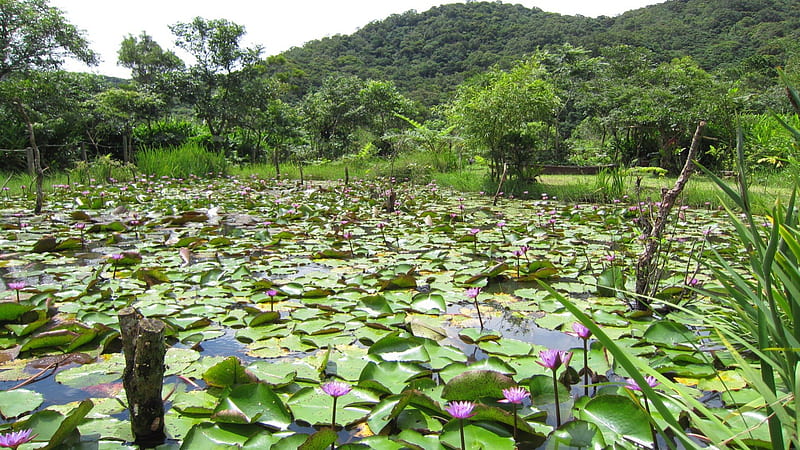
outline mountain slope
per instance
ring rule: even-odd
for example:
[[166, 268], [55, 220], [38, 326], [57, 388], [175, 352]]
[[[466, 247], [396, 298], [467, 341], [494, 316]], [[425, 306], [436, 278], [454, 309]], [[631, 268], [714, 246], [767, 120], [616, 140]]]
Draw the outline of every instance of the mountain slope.
[[619, 16], [594, 18], [561, 15], [523, 6], [492, 2], [477, 2], [443, 5], [421, 13], [411, 11], [368, 24], [352, 35], [339, 35], [311, 42], [289, 50], [283, 54], [307, 74], [309, 86], [319, 85], [326, 76], [348, 74], [367, 78], [391, 80], [409, 96], [428, 105], [440, 103], [461, 82], [495, 64], [506, 64], [531, 54], [538, 48], [567, 42], [598, 52], [603, 47], [625, 44], [646, 47], [665, 60], [689, 54], [708, 70], [736, 67], [747, 58], [766, 56], [769, 64], [781, 64], [787, 46], [795, 46], [800, 34], [800, 11], [795, 0], [670, 0], [663, 3], [627, 12]]

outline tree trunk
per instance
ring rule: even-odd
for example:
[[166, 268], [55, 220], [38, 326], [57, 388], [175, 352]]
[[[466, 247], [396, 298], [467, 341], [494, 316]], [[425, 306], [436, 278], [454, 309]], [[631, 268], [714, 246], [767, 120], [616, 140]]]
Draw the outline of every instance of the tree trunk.
[[123, 348], [126, 365], [123, 375], [123, 383], [126, 393], [132, 429], [136, 444], [144, 448], [152, 448], [164, 443], [166, 439], [164, 428], [164, 407], [162, 397], [163, 380], [165, 369], [164, 359], [166, 350], [164, 339], [165, 324], [161, 321], [156, 319], [143, 318], [135, 308], [127, 307], [120, 311], [119, 318]]
[[33, 163], [33, 170], [35, 174], [36, 194], [36, 199], [34, 211], [36, 215], [41, 214], [43, 206], [43, 176], [44, 172], [41, 163], [41, 155], [36, 141], [34, 127], [29, 115], [26, 110], [24, 104], [18, 101], [14, 102], [25, 121], [28, 130], [29, 140], [31, 147], [31, 158]]
[[273, 161], [276, 173], [276, 178], [280, 178], [280, 164], [279, 153], [279, 149], [280, 148], [277, 147], [273, 148]]
[[35, 174], [34, 153], [33, 148], [29, 147], [25, 148], [26, 153], [27, 171], [30, 176], [34, 176]]
[[122, 138], [123, 161], [126, 165], [129, 161], [129, 143], [127, 135], [123, 135]]
[[694, 169], [693, 161], [697, 154], [704, 129], [706, 125], [706, 121], [700, 121], [695, 132], [684, 166], [673, 188], [663, 193], [661, 205], [658, 214], [650, 232], [646, 237], [644, 252], [639, 256], [636, 268], [636, 302], [632, 305], [634, 310], [645, 310], [649, 308], [649, 304], [657, 289], [660, 276], [656, 258], [661, 248], [662, 235], [668, 220], [672, 207], [688, 181]]

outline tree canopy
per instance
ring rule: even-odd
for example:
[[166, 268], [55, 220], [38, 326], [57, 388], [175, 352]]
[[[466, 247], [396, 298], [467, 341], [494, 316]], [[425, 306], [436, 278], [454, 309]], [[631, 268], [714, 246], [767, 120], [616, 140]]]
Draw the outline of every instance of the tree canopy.
[[0, 0], [0, 50], [2, 54], [0, 61], [0, 81], [13, 73], [34, 69], [58, 69], [66, 57], [74, 57], [88, 64], [97, 63], [97, 56], [89, 47], [88, 43], [82, 32], [64, 18], [62, 11], [48, 5], [46, 0]]

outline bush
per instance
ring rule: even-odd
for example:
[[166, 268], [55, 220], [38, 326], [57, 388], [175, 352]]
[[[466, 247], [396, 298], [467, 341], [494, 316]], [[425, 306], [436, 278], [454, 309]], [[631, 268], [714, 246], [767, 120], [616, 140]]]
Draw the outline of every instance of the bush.
[[136, 167], [131, 164], [127, 164], [112, 158], [109, 154], [95, 158], [90, 162], [79, 161], [74, 168], [68, 171], [69, 175], [76, 181], [86, 184], [91, 184], [92, 180], [99, 180], [103, 182], [108, 182], [112, 180], [121, 181], [131, 181], [135, 176]]
[[156, 121], [148, 126], [144, 125], [140, 125], [135, 128], [133, 134], [134, 141], [140, 146], [149, 148], [166, 147], [178, 147], [203, 134], [202, 128], [190, 121], [185, 120], [168, 119]]
[[228, 162], [222, 154], [206, 150], [203, 146], [193, 143], [188, 143], [177, 147], [144, 149], [138, 152], [136, 158], [137, 166], [142, 173], [160, 176], [168, 176], [180, 178], [184, 178], [190, 175], [204, 175], [209, 173], [226, 174], [228, 167]]

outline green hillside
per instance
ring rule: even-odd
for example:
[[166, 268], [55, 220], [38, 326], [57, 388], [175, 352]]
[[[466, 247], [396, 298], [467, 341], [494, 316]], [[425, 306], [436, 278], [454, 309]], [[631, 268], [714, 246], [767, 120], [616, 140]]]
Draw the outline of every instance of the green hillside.
[[338, 74], [356, 75], [365, 78], [392, 80], [412, 98], [428, 105], [440, 103], [459, 83], [495, 64], [509, 63], [532, 53], [538, 48], [565, 43], [584, 47], [598, 53], [603, 47], [624, 44], [648, 48], [663, 60], [689, 55], [706, 70], [751, 71], [783, 64], [789, 48], [796, 45], [800, 28], [800, 9], [794, 0], [671, 0], [663, 3], [627, 12], [619, 16], [594, 18], [547, 13], [537, 8], [494, 2], [476, 2], [443, 5], [420, 13], [411, 11], [367, 24], [353, 35], [340, 35], [313, 41], [283, 54], [307, 74], [306, 87], [317, 86], [328, 76]]

